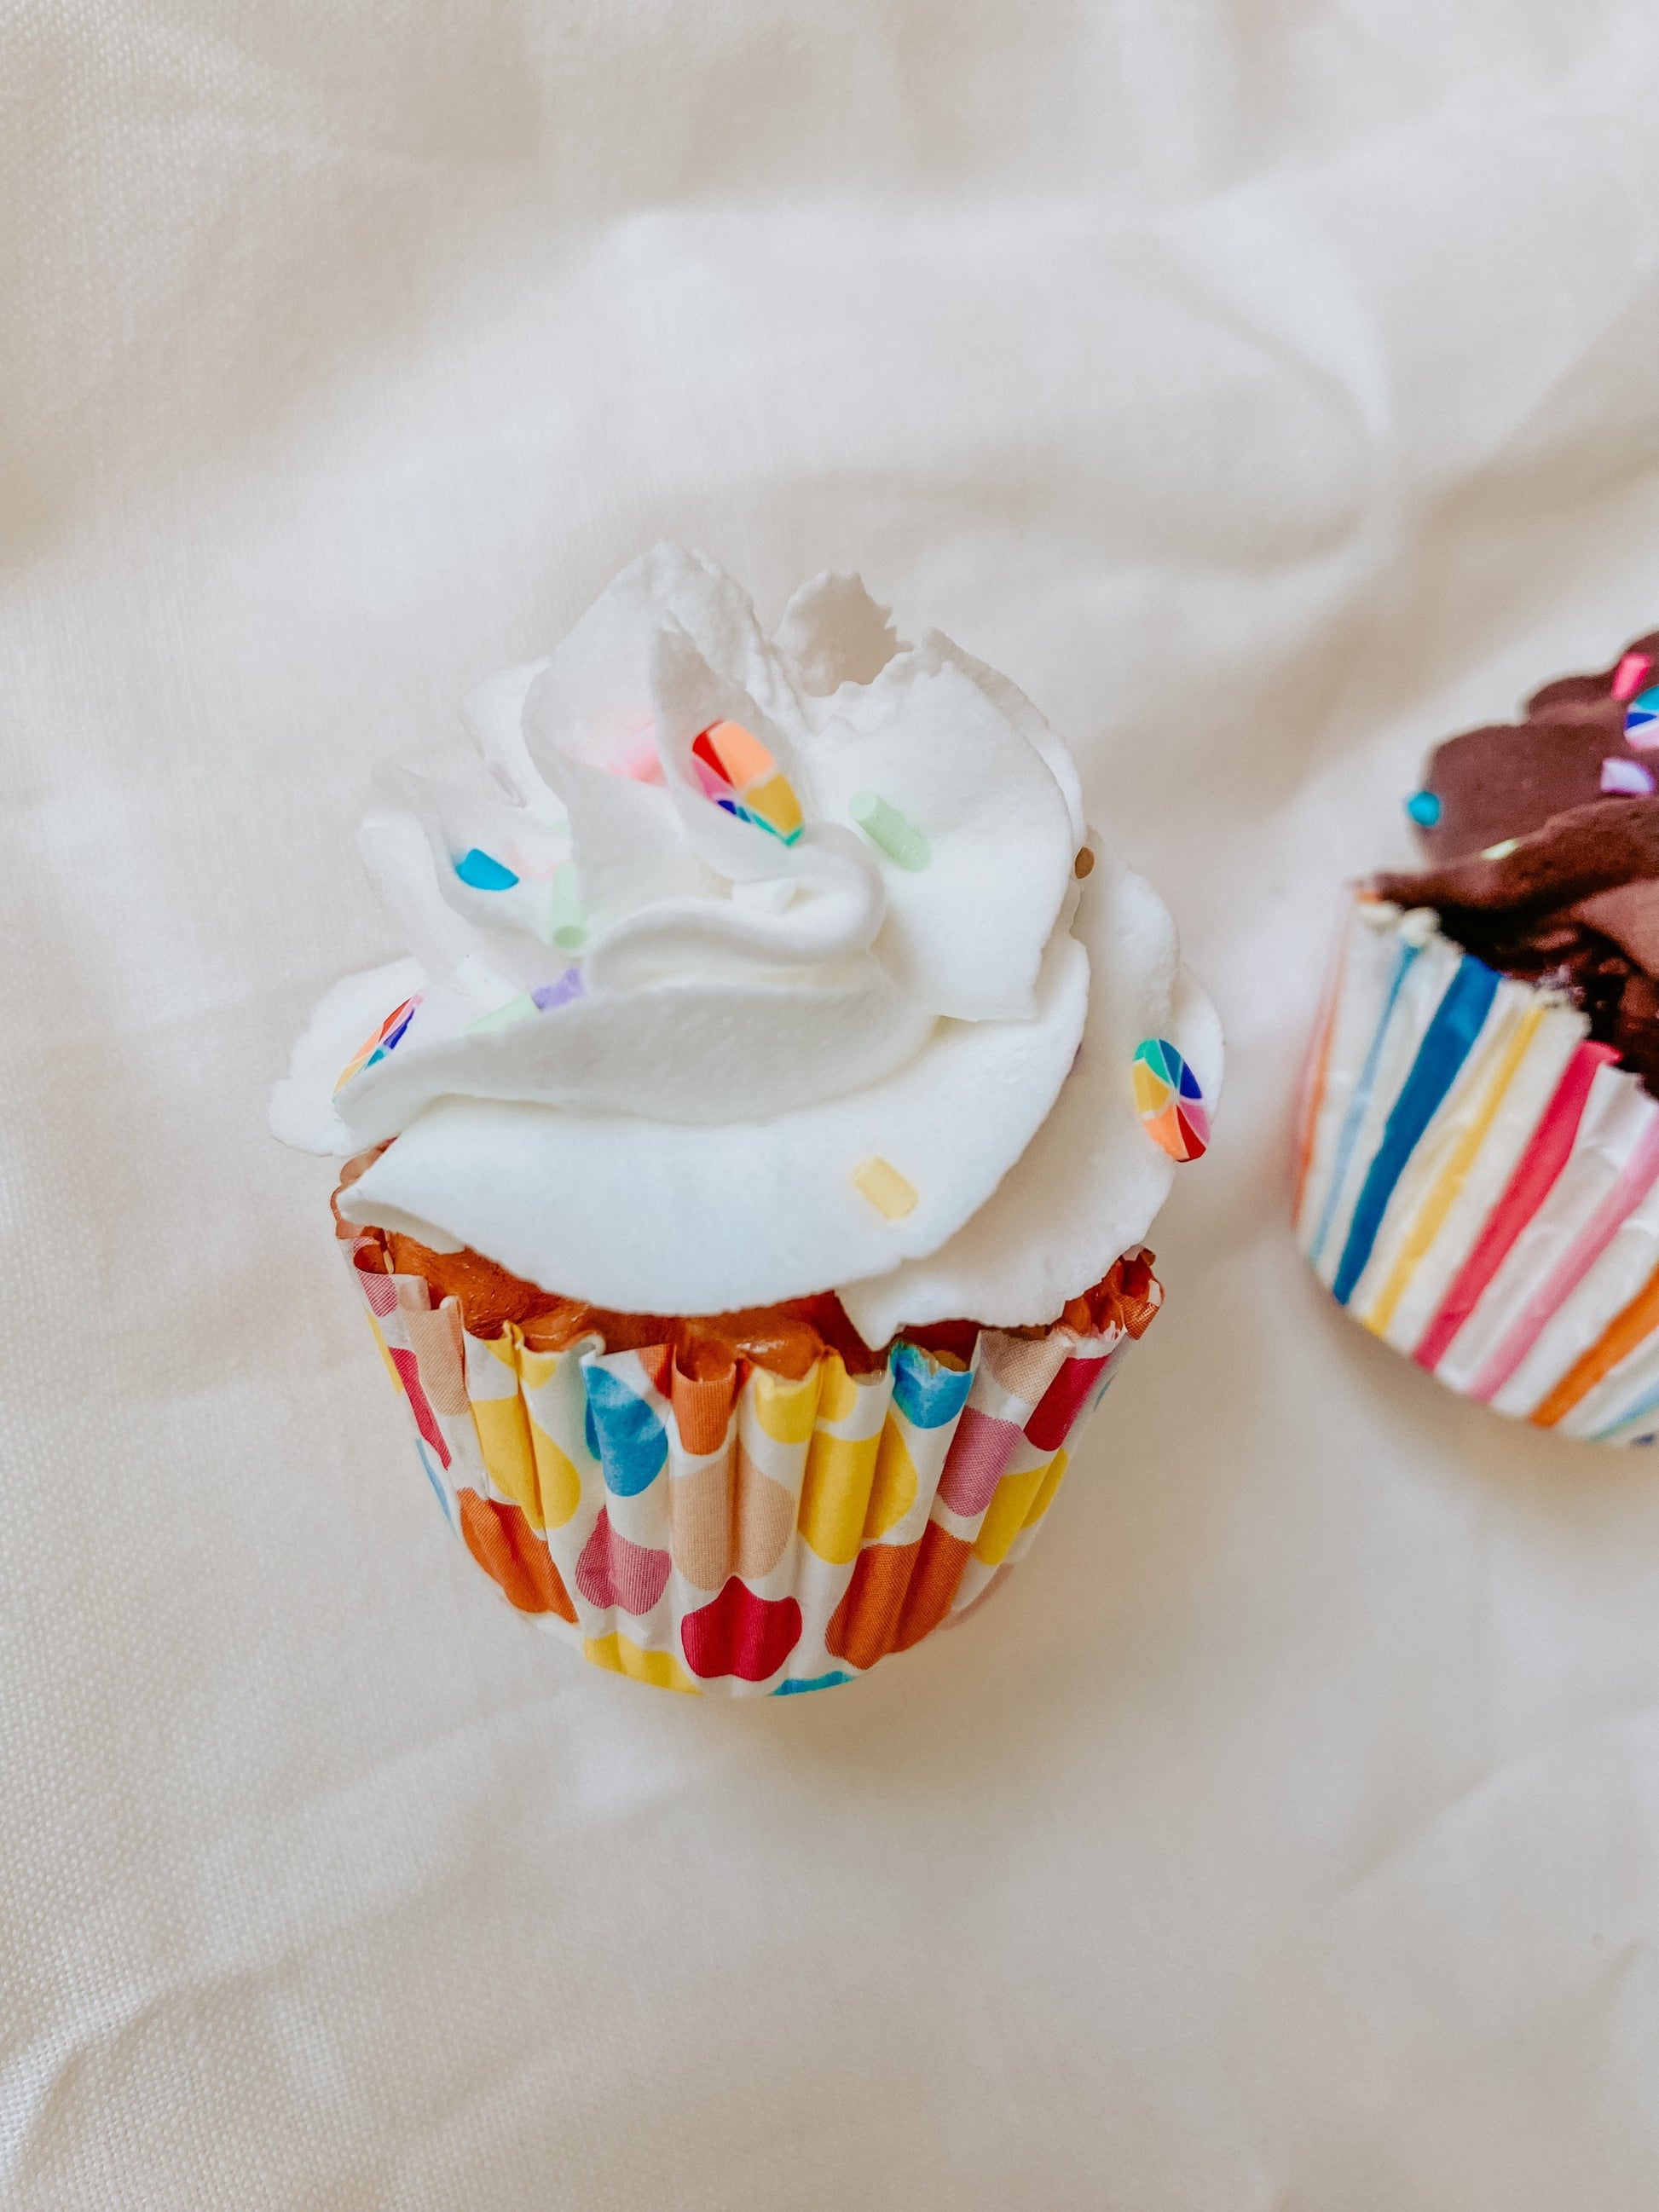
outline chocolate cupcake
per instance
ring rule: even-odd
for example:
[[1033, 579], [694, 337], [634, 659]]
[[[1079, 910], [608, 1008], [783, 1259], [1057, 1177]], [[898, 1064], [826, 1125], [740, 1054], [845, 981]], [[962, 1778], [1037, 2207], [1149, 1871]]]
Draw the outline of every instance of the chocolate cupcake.
[[1569, 1436], [1643, 1444], [1659, 1436], [1659, 633], [1640, 638], [1607, 671], [1547, 684], [1517, 722], [1471, 729], [1438, 745], [1407, 807], [1426, 853], [1422, 870], [1380, 873], [1358, 891], [1349, 915], [1310, 1062], [1301, 1127], [1296, 1216], [1298, 1241], [1337, 1300], [1366, 1327], [1459, 1393]]

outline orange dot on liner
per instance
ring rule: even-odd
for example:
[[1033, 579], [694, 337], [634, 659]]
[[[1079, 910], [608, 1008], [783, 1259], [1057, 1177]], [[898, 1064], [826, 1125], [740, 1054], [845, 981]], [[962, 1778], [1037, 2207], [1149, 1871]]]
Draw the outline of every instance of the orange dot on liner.
[[1085, 846], [1079, 849], [1074, 860], [1073, 871], [1075, 877], [1080, 879], [1086, 878], [1091, 872], [1095, 865], [1095, 860], [1091, 850]]

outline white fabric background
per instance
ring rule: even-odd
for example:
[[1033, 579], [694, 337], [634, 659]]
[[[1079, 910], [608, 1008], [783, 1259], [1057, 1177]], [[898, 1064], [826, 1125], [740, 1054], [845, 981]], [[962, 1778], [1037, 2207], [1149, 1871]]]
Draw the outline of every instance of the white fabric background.
[[[1655, 2203], [1659, 1472], [1522, 1432], [1451, 1401], [1321, 1306], [1280, 1221], [1290, 1087], [1343, 873], [1407, 852], [1399, 809], [1425, 741], [1659, 617], [1659, 24], [1650, 0], [15, 0], [0, 14], [0, 889], [6, 1329], [0, 1529], [0, 2200], [35, 2208], [1035, 2208], [1048, 2212], [1616, 2212]], [[350, 844], [372, 763], [455, 759], [454, 702], [476, 678], [548, 645], [626, 556], [663, 533], [705, 546], [776, 610], [800, 577], [838, 563], [1016, 677], [1076, 740], [1097, 819], [1166, 892], [1231, 1028], [1233, 1073], [1216, 1148], [1159, 1224], [1169, 1310], [1121, 1380], [1036, 1553], [993, 1609], [853, 1691], [757, 1709], [664, 1698], [586, 1669], [513, 1618], [444, 1530], [328, 1238], [325, 1169], [269, 1143], [264, 1102], [313, 999], [337, 973], [393, 953]]]

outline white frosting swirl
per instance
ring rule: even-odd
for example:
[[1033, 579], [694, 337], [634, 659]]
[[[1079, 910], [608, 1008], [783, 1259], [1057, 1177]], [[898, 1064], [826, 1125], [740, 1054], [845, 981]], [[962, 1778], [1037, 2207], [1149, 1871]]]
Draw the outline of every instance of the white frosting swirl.
[[[1006, 1325], [1047, 1321], [1145, 1231], [1172, 1170], [1135, 1115], [1128, 1063], [1142, 1036], [1171, 1036], [1214, 1102], [1220, 1043], [1208, 1002], [1180, 976], [1172, 925], [1144, 884], [1103, 858], [1081, 886], [1073, 863], [1086, 836], [1072, 758], [1021, 693], [934, 632], [905, 648], [857, 580], [826, 575], [801, 591], [768, 641], [745, 596], [706, 560], [665, 545], [626, 568], [549, 660], [494, 678], [463, 709], [499, 798], [386, 771], [362, 841], [372, 879], [414, 957], [337, 988], [320, 1006], [272, 1104], [278, 1136], [340, 1154], [398, 1139], [342, 1199], [349, 1218], [407, 1230], [440, 1249], [467, 1244], [547, 1287], [622, 1310], [716, 1311], [837, 1287], [869, 1340], [950, 1313]], [[411, 995], [418, 1000], [394, 1041], [340, 1082], [366, 1032]], [[915, 1196], [907, 1212], [866, 1195], [868, 1161], [885, 1162]]]

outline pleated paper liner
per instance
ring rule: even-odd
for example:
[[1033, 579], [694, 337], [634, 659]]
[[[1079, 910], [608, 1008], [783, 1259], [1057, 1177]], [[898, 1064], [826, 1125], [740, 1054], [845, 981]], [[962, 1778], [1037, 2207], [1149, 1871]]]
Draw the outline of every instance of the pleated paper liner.
[[1335, 1297], [1363, 1325], [1461, 1395], [1572, 1437], [1626, 1445], [1659, 1441], [1659, 1105], [1607, 1045], [1589, 1041], [1586, 1017], [1557, 994], [1498, 974], [1453, 944], [1428, 910], [1405, 911], [1361, 893], [1347, 914], [1305, 1075], [1295, 1216], [1297, 1243]]
[[511, 1604], [605, 1668], [665, 1689], [733, 1696], [791, 1695], [845, 1683], [970, 1613], [1026, 1553], [1061, 1483], [1077, 1435], [1162, 1299], [1146, 1252], [1125, 1255], [1088, 1301], [1091, 1334], [1062, 1323], [1036, 1337], [980, 1330], [966, 1364], [901, 1338], [875, 1374], [855, 1374], [828, 1350], [798, 1380], [742, 1358], [701, 1380], [683, 1372], [671, 1345], [609, 1352], [597, 1334], [556, 1351], [534, 1350], [512, 1321], [488, 1338], [467, 1333], [454, 1296], [434, 1306], [424, 1276], [388, 1273], [382, 1244], [365, 1236], [349, 1253], [387, 1366], [410, 1408], [422, 1467], [453, 1528]]

